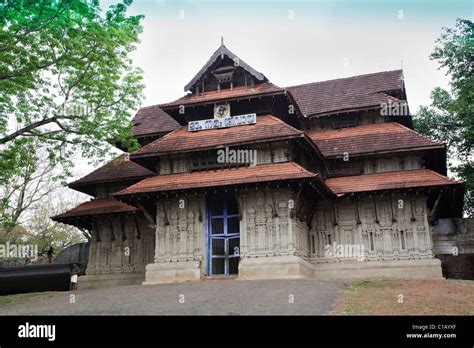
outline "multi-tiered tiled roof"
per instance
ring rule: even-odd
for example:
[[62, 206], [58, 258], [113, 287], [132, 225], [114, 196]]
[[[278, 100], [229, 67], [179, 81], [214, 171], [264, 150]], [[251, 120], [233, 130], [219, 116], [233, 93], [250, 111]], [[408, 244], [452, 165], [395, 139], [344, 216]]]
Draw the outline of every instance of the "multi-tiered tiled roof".
[[[312, 130], [306, 132], [297, 128], [300, 121], [324, 116], [339, 117], [338, 115], [367, 110], [380, 110], [383, 103], [395, 103], [406, 102], [403, 74], [401, 69], [280, 88], [269, 82], [267, 78], [234, 55], [222, 44], [204, 66], [185, 88], [190, 93], [172, 102], [143, 108], [139, 110], [133, 121], [134, 128], [133, 133], [138, 139], [148, 138], [143, 147], [130, 155], [131, 160], [124, 156], [109, 163], [83, 178], [71, 183], [69, 187], [87, 192], [84, 188], [88, 185], [106, 184], [112, 182], [128, 182], [127, 187], [110, 195], [128, 202], [135, 196], [211, 188], [280, 183], [305, 181], [314, 187], [320, 195], [328, 199], [367, 192], [379, 192], [420, 188], [461, 187], [462, 182], [451, 180], [437, 172], [436, 166], [428, 168], [325, 178], [294, 162], [263, 164], [254, 166], [168, 174], [158, 174], [132, 161], [156, 161], [160, 156], [214, 149], [221, 147], [300, 138], [309, 145], [309, 149], [317, 154], [317, 165], [321, 165], [326, 161], [334, 161], [347, 153], [352, 157], [362, 156], [387, 155], [398, 152], [432, 151], [434, 161], [444, 161], [444, 144], [424, 137], [411, 129], [411, 115], [406, 115], [399, 119], [387, 118], [372, 124], [366, 124], [350, 128]], [[248, 101], [269, 98], [271, 104], [281, 96], [295, 107], [295, 112], [289, 121], [270, 114], [258, 114], [256, 124], [219, 129], [212, 129], [195, 132], [188, 131], [183, 118], [175, 116], [176, 108], [184, 107], [193, 109], [224, 101], [244, 104]], [[231, 88], [207, 90], [201, 87], [203, 79], [215, 73], [229, 68], [228, 63], [239, 60], [239, 68], [245, 71], [245, 86], [229, 86]], [[126, 205], [112, 198], [87, 203], [57, 217], [64, 220], [75, 216], [114, 212], [133, 211], [134, 207]], [[219, 69], [219, 62], [228, 64]], [[251, 81], [247, 86], [247, 75]]]

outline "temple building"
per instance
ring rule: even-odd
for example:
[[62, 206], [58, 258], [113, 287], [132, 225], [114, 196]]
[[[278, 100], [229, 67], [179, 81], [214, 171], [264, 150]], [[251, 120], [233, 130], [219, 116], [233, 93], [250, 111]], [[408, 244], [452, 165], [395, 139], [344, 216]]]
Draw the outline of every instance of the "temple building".
[[83, 285], [152, 284], [231, 276], [242, 279], [289, 278], [352, 278], [378, 276], [413, 278], [442, 278], [440, 261], [433, 256], [432, 229], [438, 218], [462, 217], [464, 183], [447, 178], [445, 143], [431, 140], [415, 132], [408, 106], [402, 70], [395, 70], [279, 88], [221, 44], [203, 67], [184, 88], [186, 95], [169, 103], [141, 108], [133, 119], [134, 135], [142, 147], [134, 153], [123, 155], [68, 186], [92, 196], [89, 201], [52, 219], [87, 229], [91, 235], [87, 275], [79, 279]]

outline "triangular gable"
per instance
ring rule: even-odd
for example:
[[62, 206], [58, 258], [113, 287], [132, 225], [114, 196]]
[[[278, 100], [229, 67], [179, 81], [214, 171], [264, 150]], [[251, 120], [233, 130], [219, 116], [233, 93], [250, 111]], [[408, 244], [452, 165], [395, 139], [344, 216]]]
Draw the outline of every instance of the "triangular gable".
[[205, 73], [215, 62], [218, 58], [223, 59], [225, 55], [232, 60], [237, 61], [239, 66], [245, 70], [253, 76], [259, 81], [267, 81], [267, 79], [262, 73], [258, 72], [229, 50], [228, 50], [224, 44], [220, 44], [222, 45], [217, 49], [206, 63], [188, 84], [184, 88], [185, 92], [189, 91]]

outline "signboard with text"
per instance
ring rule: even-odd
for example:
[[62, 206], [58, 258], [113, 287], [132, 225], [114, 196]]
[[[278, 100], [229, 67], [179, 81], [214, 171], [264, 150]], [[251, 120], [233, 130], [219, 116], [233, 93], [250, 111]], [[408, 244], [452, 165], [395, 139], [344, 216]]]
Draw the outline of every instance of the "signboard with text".
[[250, 125], [256, 123], [257, 117], [255, 113], [249, 114], [234, 116], [227, 117], [219, 119], [210, 119], [204, 120], [192, 121], [188, 123], [188, 131], [196, 131], [214, 129], [231, 127], [245, 125]]

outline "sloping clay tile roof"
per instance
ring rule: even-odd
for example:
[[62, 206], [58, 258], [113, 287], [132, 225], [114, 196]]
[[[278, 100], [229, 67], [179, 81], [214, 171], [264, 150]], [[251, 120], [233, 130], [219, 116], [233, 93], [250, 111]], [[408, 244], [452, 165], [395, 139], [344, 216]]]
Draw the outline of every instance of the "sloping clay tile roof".
[[444, 147], [444, 143], [431, 140], [400, 124], [393, 122], [371, 124], [350, 128], [346, 128], [335, 130], [314, 130], [307, 133], [325, 157], [331, 157], [342, 156], [346, 151], [350, 156], [382, 152], [390, 152], [420, 148], [437, 148]]
[[210, 149], [219, 147], [265, 140], [279, 139], [303, 136], [303, 132], [287, 124], [274, 116], [268, 115], [264, 116], [258, 116], [256, 124], [231, 127], [227, 128], [205, 130], [193, 132], [187, 131], [187, 125], [162, 137], [134, 152], [131, 156], [133, 158], [150, 155], [206, 149]]
[[350, 193], [354, 193], [385, 190], [396, 189], [403, 189], [423, 187], [429, 187], [449, 185], [455, 185], [462, 184], [462, 182], [450, 179], [431, 170], [425, 169], [412, 170], [366, 174], [361, 175], [333, 178], [326, 180], [326, 184], [332, 191], [338, 195], [342, 195]]

